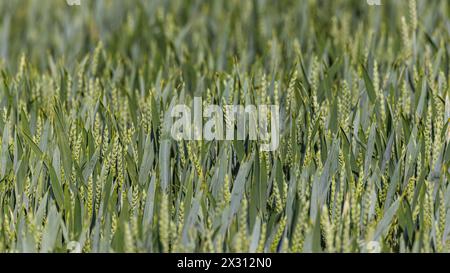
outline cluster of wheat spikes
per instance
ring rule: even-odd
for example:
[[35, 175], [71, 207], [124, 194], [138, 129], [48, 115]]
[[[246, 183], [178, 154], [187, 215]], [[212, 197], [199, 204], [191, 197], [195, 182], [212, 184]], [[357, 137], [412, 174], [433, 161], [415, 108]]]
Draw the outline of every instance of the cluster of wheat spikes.
[[[382, 1], [383, 6], [368, 6], [365, 1], [233, 1], [227, 0], [193, 1], [81, 1], [81, 7], [68, 6], [62, 1], [41, 0], [0, 1], [0, 251], [5, 252], [437, 252], [450, 251], [450, 188], [447, 178], [450, 160], [448, 119], [450, 114], [449, 79], [450, 2], [446, 1]], [[175, 104], [191, 104], [195, 95], [202, 97], [203, 103], [221, 105], [275, 104], [280, 106], [281, 142], [277, 151], [263, 152], [258, 141], [177, 141], [171, 138], [165, 125], [171, 118], [169, 108]]]

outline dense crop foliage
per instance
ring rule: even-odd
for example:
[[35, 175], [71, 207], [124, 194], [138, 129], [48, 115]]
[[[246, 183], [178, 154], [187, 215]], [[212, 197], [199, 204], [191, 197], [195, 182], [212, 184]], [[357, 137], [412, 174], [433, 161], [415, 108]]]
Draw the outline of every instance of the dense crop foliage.
[[[449, 107], [449, 71], [450, 5], [448, 1], [384, 1], [382, 6], [370, 6], [364, 1], [271, 1], [267, 0], [163, 1], [81, 1], [81, 6], [68, 6], [64, 1], [42, 0], [1, 0], [0, 8], [0, 252], [292, 252], [444, 252], [450, 250], [448, 209], [450, 205], [448, 129]], [[279, 148], [271, 152], [261, 151], [259, 141], [177, 141], [170, 137], [170, 106], [182, 103], [190, 106], [195, 96], [202, 97], [205, 104], [275, 104], [280, 106], [281, 140]]]

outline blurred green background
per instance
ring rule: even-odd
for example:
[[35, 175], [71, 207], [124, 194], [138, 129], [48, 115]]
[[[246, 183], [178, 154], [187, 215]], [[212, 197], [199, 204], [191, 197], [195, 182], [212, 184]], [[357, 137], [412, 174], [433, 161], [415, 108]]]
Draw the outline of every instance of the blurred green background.
[[[198, 0], [148, 0], [129, 1], [113, 0], [81, 1], [81, 6], [69, 6], [65, 0], [1, 0], [0, 5], [0, 57], [8, 67], [16, 67], [20, 54], [26, 54], [29, 61], [45, 69], [49, 57], [64, 59], [69, 65], [94, 49], [100, 39], [111, 54], [116, 54], [135, 63], [150, 62], [156, 67], [176, 60], [181, 65], [186, 62], [219, 70], [228, 70], [232, 68], [232, 59], [237, 57], [245, 67], [260, 61], [267, 65], [276, 57], [276, 63], [292, 64], [293, 41], [297, 40], [304, 53], [326, 51], [333, 55], [333, 40], [344, 39], [344, 43], [363, 43], [353, 39], [356, 33], [368, 35], [372, 32], [378, 33], [373, 42], [385, 42], [385, 47], [375, 47], [395, 55], [402, 49], [397, 40], [391, 46], [386, 38], [400, 36], [399, 22], [407, 7], [407, 1], [382, 1], [383, 6], [369, 6], [365, 0], [334, 1], [326, 0], [291, 1], [263, 0], [220, 0], [210, 1]], [[439, 40], [448, 41], [450, 29], [448, 18], [450, 11], [448, 1], [418, 1], [422, 28], [439, 44]], [[387, 53], [380, 57], [391, 58]]]

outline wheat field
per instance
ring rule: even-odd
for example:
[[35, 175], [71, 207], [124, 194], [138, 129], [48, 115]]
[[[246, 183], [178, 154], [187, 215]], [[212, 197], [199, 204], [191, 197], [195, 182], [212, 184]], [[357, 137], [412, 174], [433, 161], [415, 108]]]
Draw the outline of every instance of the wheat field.
[[[367, 1], [219, 0], [81, 1], [79, 6], [51, 0], [5, 0], [0, 5], [0, 252], [296, 252], [450, 252], [450, 189], [447, 177], [449, 173], [450, 61], [450, 3], [446, 1], [381, 1], [381, 5], [369, 5]], [[261, 150], [262, 141], [250, 139], [246, 131], [244, 139], [222, 140], [178, 140], [170, 137], [171, 109], [176, 104], [192, 105], [195, 97], [201, 97], [203, 105], [275, 105], [279, 107], [280, 143], [274, 151]], [[223, 123], [224, 128], [234, 128], [235, 124], [226, 119]]]

